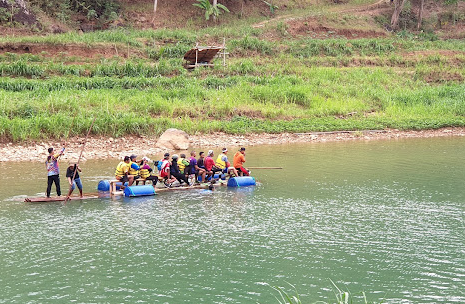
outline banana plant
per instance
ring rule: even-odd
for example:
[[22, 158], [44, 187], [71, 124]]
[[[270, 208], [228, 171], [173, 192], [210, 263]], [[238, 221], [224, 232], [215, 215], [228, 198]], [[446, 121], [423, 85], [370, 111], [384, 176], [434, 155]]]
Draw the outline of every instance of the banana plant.
[[216, 2], [216, 0], [214, 0], [214, 4], [210, 4], [210, 0], [197, 0], [198, 3], [194, 3], [193, 5], [202, 9], [205, 10], [205, 20], [209, 20], [212, 15], [213, 15], [214, 20], [216, 21], [219, 16], [222, 12], [220, 11], [222, 10], [225, 12], [229, 12], [228, 8], [225, 6], [221, 4]]
[[267, 5], [269, 6], [271, 14], [274, 15], [276, 10], [280, 8], [279, 7], [271, 3], [271, 2], [271, 0], [270, 1], [270, 2], [264, 1], [263, 2]]

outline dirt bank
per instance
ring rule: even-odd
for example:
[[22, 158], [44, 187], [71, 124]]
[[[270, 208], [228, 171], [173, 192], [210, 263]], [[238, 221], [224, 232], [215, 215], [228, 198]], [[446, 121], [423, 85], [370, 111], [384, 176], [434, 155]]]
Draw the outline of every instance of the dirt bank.
[[[353, 140], [389, 140], [403, 138], [420, 138], [454, 136], [465, 136], [465, 128], [445, 128], [436, 130], [409, 131], [387, 130], [370, 132], [366, 131], [348, 132], [334, 132], [326, 133], [322, 132], [294, 134], [287, 133], [279, 134], [262, 134], [232, 135], [221, 133], [216, 133], [204, 135], [191, 135], [192, 148], [201, 148], [205, 150], [226, 147], [234, 148], [240, 146], [268, 145], [298, 143], [316, 143]], [[141, 137], [109, 138], [95, 137], [88, 140], [82, 161], [89, 159], [103, 159], [110, 158], [119, 159], [126, 155], [134, 153], [140, 157], [145, 156], [157, 159], [166, 150], [155, 147], [157, 137]], [[46, 157], [48, 147], [60, 148], [64, 144], [56, 141], [45, 141], [36, 143], [22, 144], [0, 143], [0, 162], [17, 161], [43, 161]], [[84, 138], [71, 138], [67, 146], [64, 160], [78, 160]]]

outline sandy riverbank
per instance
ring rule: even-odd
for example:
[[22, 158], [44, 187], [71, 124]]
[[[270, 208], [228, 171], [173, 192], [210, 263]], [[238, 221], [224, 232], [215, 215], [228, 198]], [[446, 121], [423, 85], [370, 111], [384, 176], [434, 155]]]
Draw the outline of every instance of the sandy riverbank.
[[[404, 138], [420, 138], [454, 136], [465, 136], [465, 128], [445, 128], [436, 130], [409, 131], [389, 130], [370, 132], [352, 132], [348, 133], [338, 132], [324, 133], [320, 132], [300, 134], [283, 133], [279, 134], [262, 134], [232, 135], [221, 133], [215, 133], [203, 135], [191, 135], [192, 148], [200, 147], [204, 150], [224, 147], [233, 148], [240, 146], [269, 145], [295, 143], [318, 143], [334, 141], [361, 140], [384, 140]], [[95, 137], [88, 140], [83, 155], [83, 162], [87, 159], [100, 159], [113, 158], [118, 159], [135, 152], [139, 157], [147, 155], [151, 158], [158, 157], [167, 150], [156, 147], [157, 137], [138, 137], [112, 138]], [[0, 162], [15, 161], [43, 161], [46, 157], [48, 147], [60, 148], [64, 144], [58, 141], [44, 141], [24, 144], [0, 143]], [[71, 138], [67, 147], [63, 160], [77, 160], [85, 138]]]

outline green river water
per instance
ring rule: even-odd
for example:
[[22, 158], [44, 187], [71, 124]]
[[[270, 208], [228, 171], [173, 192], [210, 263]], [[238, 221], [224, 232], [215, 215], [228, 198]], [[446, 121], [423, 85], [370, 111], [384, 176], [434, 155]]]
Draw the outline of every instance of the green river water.
[[[281, 286], [293, 294], [288, 282], [295, 286], [303, 303], [336, 302], [331, 280], [340, 288], [351, 292], [356, 303], [364, 303], [360, 292], [365, 292], [369, 301], [388, 303], [465, 303], [465, 138], [444, 138], [346, 142], [292, 145], [247, 147], [247, 163], [251, 166], [281, 166], [286, 169], [279, 171], [254, 170], [253, 174], [261, 184], [255, 187], [238, 189], [222, 188], [210, 194], [198, 190], [162, 193], [154, 197], [138, 198], [99, 199], [61, 203], [33, 204], [20, 202], [26, 195], [34, 196], [45, 192], [46, 176], [42, 163], [0, 163], [0, 192], [0, 303], [277, 303], [276, 294], [267, 284]], [[82, 177], [86, 192], [94, 192], [98, 181], [113, 175], [117, 160], [84, 162]], [[66, 181], [62, 171], [62, 185]]]

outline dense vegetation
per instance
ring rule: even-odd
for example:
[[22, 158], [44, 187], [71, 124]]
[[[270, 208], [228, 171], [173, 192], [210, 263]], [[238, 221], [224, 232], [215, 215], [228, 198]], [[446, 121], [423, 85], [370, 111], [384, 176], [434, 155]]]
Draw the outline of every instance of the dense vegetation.
[[[16, 141], [54, 137], [59, 138], [67, 134], [73, 116], [77, 116], [71, 135], [83, 135], [93, 117], [97, 117], [94, 134], [112, 136], [122, 136], [130, 134], [158, 134], [170, 127], [182, 128], [190, 133], [220, 131], [231, 133], [262, 132], [292, 132], [396, 128], [403, 129], [423, 129], [465, 125], [465, 40], [440, 40], [430, 35], [414, 35], [404, 32], [383, 38], [362, 38], [349, 40], [328, 31], [326, 40], [290, 36], [283, 22], [273, 23], [261, 28], [251, 27], [248, 22], [241, 21], [235, 24], [223, 25], [197, 30], [130, 30], [126, 29], [78, 34], [71, 32], [63, 34], [42, 36], [0, 37], [0, 45], [21, 45], [38, 46], [45, 51], [26, 54], [4, 53], [0, 57], [0, 137]], [[219, 64], [214, 68], [200, 68], [190, 71], [183, 68], [182, 55], [198, 41], [220, 41], [226, 36], [229, 56], [226, 68]], [[53, 51], [67, 45], [79, 48], [94, 56]], [[114, 56], [98, 52], [102, 50], [112, 50]], [[279, 38], [262, 39], [268, 35]]]

